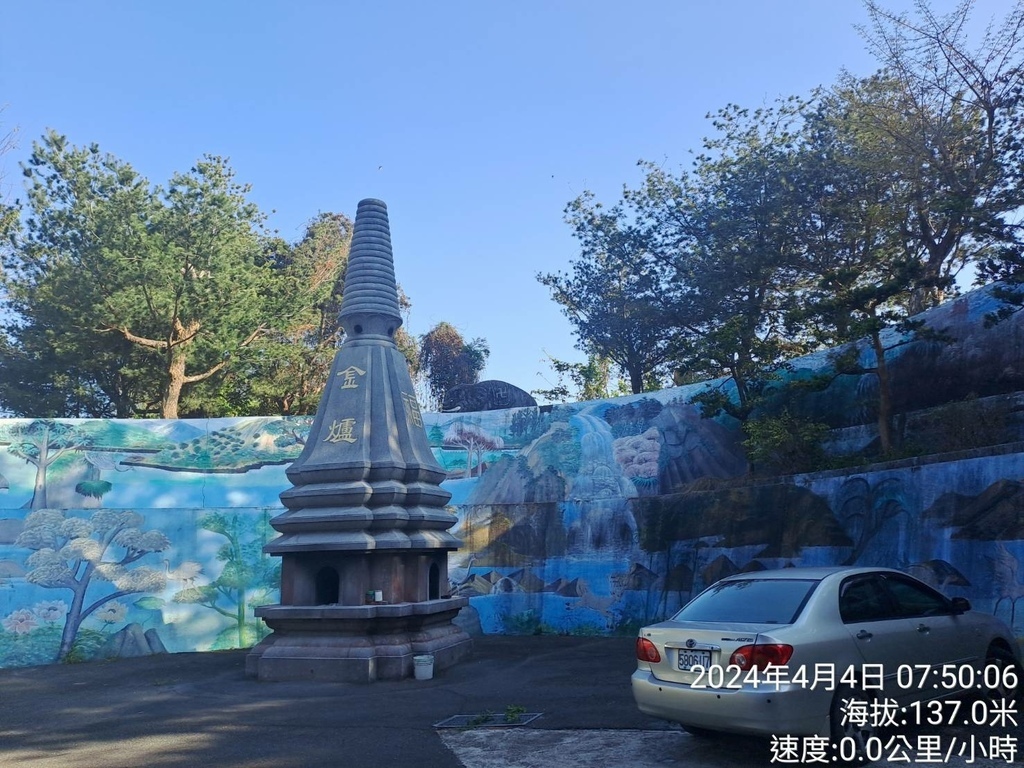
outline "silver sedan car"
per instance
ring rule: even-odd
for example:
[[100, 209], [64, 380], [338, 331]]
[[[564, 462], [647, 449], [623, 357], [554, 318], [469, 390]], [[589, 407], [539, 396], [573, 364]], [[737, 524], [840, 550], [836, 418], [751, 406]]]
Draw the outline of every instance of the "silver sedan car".
[[[829, 568], [794, 568], [735, 575], [721, 580], [698, 595], [669, 620], [642, 628], [636, 641], [637, 669], [632, 677], [632, 692], [641, 712], [680, 723], [688, 731], [701, 735], [713, 732], [827, 737], [833, 741], [851, 740], [858, 751], [880, 726], [924, 722], [928, 702], [963, 696], [967, 691], [1014, 706], [1023, 680], [1018, 645], [1009, 627], [993, 616], [971, 610], [966, 598], [950, 598], [903, 572], [884, 568], [837, 567]], [[878, 722], [877, 713], [889, 709], [888, 721]], [[856, 711], [872, 713], [872, 717], [854, 716]]]

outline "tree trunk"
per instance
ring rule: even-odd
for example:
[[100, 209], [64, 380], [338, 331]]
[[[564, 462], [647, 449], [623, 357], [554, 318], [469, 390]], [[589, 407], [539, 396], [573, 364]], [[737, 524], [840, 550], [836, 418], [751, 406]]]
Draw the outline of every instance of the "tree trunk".
[[642, 393], [644, 389], [643, 372], [637, 368], [629, 368], [629, 377], [632, 394], [638, 394]]
[[[102, 480], [102, 473], [94, 464], [88, 463], [84, 475], [84, 481], [89, 482], [97, 482]], [[99, 496], [87, 495], [81, 503], [82, 508], [87, 509], [94, 509], [102, 506], [102, 494]]]
[[888, 455], [892, 449], [892, 400], [890, 376], [885, 358], [885, 350], [881, 342], [880, 333], [876, 331], [872, 335], [872, 344], [876, 358], [876, 373], [878, 380], [878, 425], [880, 445], [880, 449], [883, 455]]
[[34, 489], [31, 504], [33, 510], [47, 508], [46, 477], [49, 460], [49, 428], [45, 426], [43, 434], [38, 446], [39, 454], [36, 460], [36, 471]]
[[161, 403], [161, 419], [177, 419], [179, 402], [185, 378], [186, 358], [185, 349], [173, 345], [169, 352], [168, 379]]

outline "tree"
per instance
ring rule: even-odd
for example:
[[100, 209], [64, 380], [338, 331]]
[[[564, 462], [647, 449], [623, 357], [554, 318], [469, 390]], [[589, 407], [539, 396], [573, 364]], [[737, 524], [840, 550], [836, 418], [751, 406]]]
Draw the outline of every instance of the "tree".
[[[293, 246], [275, 237], [266, 246], [277, 280], [286, 287], [276, 292], [277, 299], [288, 305], [275, 312], [278, 317], [290, 318], [289, 322], [267, 332], [239, 352], [235, 362], [222, 378], [209, 387], [198, 388], [192, 398], [197, 404], [220, 415], [305, 415], [315, 413], [327, 381], [331, 366], [345, 335], [339, 319], [353, 225], [348, 217], [340, 213], [321, 213], [309, 222], [301, 240]], [[407, 360], [413, 377], [418, 369], [418, 349], [415, 341], [402, 326], [396, 330], [394, 341]], [[404, 314], [408, 314], [411, 303], [399, 285], [399, 304]]]
[[276, 294], [278, 300], [296, 305], [291, 309], [283, 308], [277, 313], [291, 321], [257, 337], [253, 343], [239, 351], [236, 363], [214, 386], [196, 391], [194, 398], [198, 404], [219, 401], [218, 415], [303, 415], [315, 412], [344, 332], [338, 320], [352, 232], [352, 221], [341, 213], [322, 213], [308, 223], [302, 239], [293, 246], [279, 239], [268, 242], [266, 249], [277, 279], [288, 288]]
[[234, 174], [224, 158], [206, 156], [187, 173], [173, 176], [157, 224], [164, 253], [149, 251], [147, 260], [123, 278], [115, 295], [108, 298], [109, 316], [97, 318], [104, 331], [117, 333], [136, 346], [158, 353], [161, 360], [160, 417], [169, 419], [178, 418], [178, 405], [184, 386], [208, 379], [228, 365], [230, 357], [268, 331], [274, 321], [267, 310], [281, 308], [282, 302], [268, 301], [273, 276], [261, 250], [258, 235], [264, 216], [244, 198], [250, 188], [234, 182]]
[[[97, 510], [90, 518], [67, 517], [64, 510], [42, 509], [33, 512], [26, 518], [24, 528], [14, 544], [36, 551], [28, 557], [26, 581], [43, 587], [71, 590], [72, 602], [67, 614], [59, 648], [57, 660], [64, 661], [71, 652], [79, 629], [84, 620], [103, 606], [125, 595], [143, 592], [160, 592], [166, 587], [166, 578], [159, 570], [146, 566], [128, 567], [148, 554], [166, 550], [171, 544], [164, 534], [155, 530], [141, 531], [142, 516], [132, 511]], [[86, 600], [91, 588], [97, 581], [112, 584], [113, 590], [96, 597], [86, 606]]]
[[[419, 345], [416, 338], [409, 334], [404, 326], [400, 326], [395, 332], [394, 340], [398, 349], [407, 360], [411, 377], [415, 381], [420, 373], [421, 365]], [[404, 316], [404, 321], [407, 325], [412, 305], [410, 300], [399, 284], [398, 289], [398, 299], [400, 308]], [[473, 342], [479, 342], [481, 346], [476, 349], [472, 354], [482, 354], [484, 363], [489, 353], [483, 339], [478, 339]]]
[[[36, 144], [25, 171], [30, 183], [26, 232], [5, 262], [8, 302], [17, 318], [7, 326], [8, 354], [15, 350], [21, 359], [1, 360], [40, 380], [62, 381], [61, 370], [71, 374], [48, 406], [64, 416], [94, 415], [178, 417], [183, 391], [227, 369], [240, 351], [271, 329], [287, 326], [298, 303], [279, 300], [288, 283], [279, 282], [262, 244], [263, 214], [245, 198], [250, 188], [237, 183], [225, 158], [205, 156], [189, 172], [175, 174], [166, 190], [153, 189], [129, 165], [110, 155], [101, 155], [98, 147], [75, 148], [53, 131]], [[22, 394], [0, 384], [0, 400], [16, 412], [29, 411]]]
[[550, 364], [557, 376], [557, 383], [548, 390], [533, 390], [533, 394], [550, 401], [563, 402], [596, 400], [609, 398], [630, 393], [624, 382], [619, 378], [613, 388], [611, 380], [612, 362], [608, 359], [589, 354], [587, 361], [582, 363], [571, 363], [549, 356]]
[[651, 164], [644, 164], [647, 174], [644, 186], [629, 195], [636, 208], [647, 249], [672, 268], [672, 281], [664, 293], [672, 302], [673, 328], [671, 357], [685, 379], [726, 377], [735, 387], [735, 400], [716, 390], [699, 398], [710, 411], [723, 409], [744, 420], [787, 359], [805, 350], [804, 340], [787, 332], [785, 316], [794, 299], [799, 253], [799, 195], [793, 181], [793, 151], [804, 103], [792, 98], [752, 112], [733, 105], [719, 111], [712, 120], [718, 135], [704, 139], [704, 151], [696, 157], [692, 171], [676, 177]]
[[477, 383], [490, 353], [485, 340], [477, 337], [467, 344], [456, 328], [447, 322], [441, 322], [421, 337], [419, 356], [420, 371], [425, 376], [433, 403], [439, 408], [447, 391], [456, 385]]
[[760, 474], [791, 474], [819, 470], [824, 463], [825, 454], [823, 443], [829, 434], [827, 425], [795, 417], [785, 409], [777, 416], [760, 415], [745, 422], [743, 428], [746, 438], [743, 443], [753, 471]]
[[[799, 328], [818, 346], [858, 345], [846, 347], [833, 358], [836, 375], [873, 374], [877, 380], [877, 419], [881, 452], [888, 454], [894, 445], [892, 394], [887, 356], [895, 346], [905, 344], [924, 332], [921, 323], [913, 321], [908, 314], [916, 296], [936, 284], [922, 267], [920, 242], [904, 228], [903, 175], [892, 163], [889, 142], [879, 142], [871, 126], [872, 118], [858, 108], [864, 101], [846, 89], [822, 95], [815, 110], [807, 115], [803, 139], [798, 149], [795, 179], [802, 196], [800, 212], [802, 251], [800, 300], [791, 306], [787, 322], [789, 328]], [[876, 77], [857, 83], [859, 92], [886, 92], [890, 85]], [[864, 355], [858, 344], [866, 338], [871, 353]]]
[[590, 192], [585, 192], [565, 208], [565, 217], [581, 247], [581, 255], [571, 263], [571, 272], [539, 273], [536, 279], [551, 290], [552, 297], [560, 306], [573, 327], [579, 349], [593, 358], [606, 358], [618, 366], [629, 380], [631, 392], [638, 393], [664, 376], [674, 333], [669, 306], [666, 302], [665, 285], [668, 275], [665, 266], [648, 250], [647, 243], [631, 223], [628, 201], [623, 201], [606, 211]]
[[135, 414], [135, 392], [146, 386], [136, 379], [142, 374], [141, 356], [126, 340], [102, 337], [90, 318], [105, 279], [96, 269], [104, 254], [116, 250], [116, 241], [143, 237], [155, 204], [145, 184], [129, 166], [110, 156], [101, 157], [98, 147], [75, 149], [62, 137], [50, 132], [36, 148], [24, 172], [32, 182], [29, 193], [27, 230], [3, 255], [5, 303], [10, 313], [0, 345], [0, 363], [6, 374], [0, 381], [0, 403], [16, 414], [51, 417], [88, 415], [125, 417]]
[[[969, 262], [981, 262], [984, 277], [1013, 277], [1022, 273], [1022, 231], [1012, 218], [1024, 203], [1024, 105], [1021, 100], [1024, 74], [1024, 4], [1016, 1], [1001, 24], [989, 24], [976, 51], [968, 49], [967, 25], [974, 2], [963, 0], [948, 15], [936, 15], [927, 2], [918, 0], [915, 17], [886, 10], [875, 0], [866, 0], [870, 21], [863, 34], [884, 68], [876, 80], [887, 86], [883, 89], [848, 88], [861, 97], [857, 108], [869, 118], [863, 125], [887, 151], [888, 163], [900, 172], [901, 231], [919, 245], [921, 272], [910, 309], [912, 314], [939, 303], [948, 292], [958, 271]], [[848, 76], [841, 85], [855, 85]]]

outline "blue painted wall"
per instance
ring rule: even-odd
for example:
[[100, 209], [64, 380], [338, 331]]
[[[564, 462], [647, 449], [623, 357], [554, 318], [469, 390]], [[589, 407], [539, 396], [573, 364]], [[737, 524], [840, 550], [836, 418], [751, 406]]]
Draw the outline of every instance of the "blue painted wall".
[[[466, 545], [450, 557], [451, 591], [472, 598], [465, 619], [492, 633], [633, 633], [641, 624], [667, 616], [696, 592], [727, 573], [781, 566], [850, 563], [899, 566], [1024, 628], [1016, 609], [1024, 588], [1018, 565], [1024, 554], [1024, 453], [1013, 444], [988, 452], [874, 470], [797, 476], [775, 483], [749, 484], [740, 434], [732, 425], [703, 418], [687, 401], [703, 384], [624, 398], [571, 405], [461, 414], [423, 414], [434, 455], [448, 471], [457, 534]], [[248, 418], [192, 421], [0, 420], [0, 667], [166, 650], [191, 651], [251, 645], [266, 632], [252, 608], [278, 599], [279, 562], [261, 553], [287, 482], [284, 469], [300, 452], [312, 419]], [[932, 323], [949, 331], [954, 343], [902, 345], [890, 363], [902, 382], [898, 411], [912, 413], [971, 393], [994, 396], [1022, 389], [1022, 329], [1017, 318], [990, 329], [982, 323], [993, 302], [980, 293], [929, 313]], [[872, 438], [872, 380], [863, 377], [838, 381], [802, 406], [810, 416], [827, 417], [844, 443], [862, 447]], [[796, 360], [792, 376], [828, 369], [827, 355]]]

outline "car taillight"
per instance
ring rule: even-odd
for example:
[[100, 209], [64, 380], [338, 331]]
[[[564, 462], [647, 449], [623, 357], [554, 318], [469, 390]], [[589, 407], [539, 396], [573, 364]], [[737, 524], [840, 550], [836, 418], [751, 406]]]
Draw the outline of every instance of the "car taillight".
[[753, 644], [743, 646], [734, 651], [730, 657], [729, 664], [734, 665], [743, 670], [760, 669], [773, 665], [786, 665], [793, 654], [793, 646], [784, 644]]
[[649, 639], [638, 637], [636, 641], [636, 658], [640, 661], [655, 663], [662, 661], [659, 651]]

